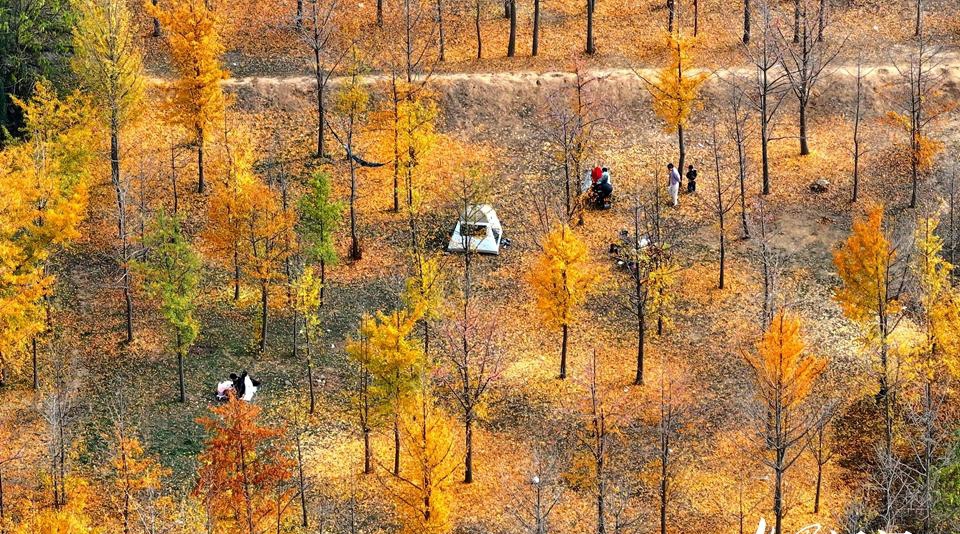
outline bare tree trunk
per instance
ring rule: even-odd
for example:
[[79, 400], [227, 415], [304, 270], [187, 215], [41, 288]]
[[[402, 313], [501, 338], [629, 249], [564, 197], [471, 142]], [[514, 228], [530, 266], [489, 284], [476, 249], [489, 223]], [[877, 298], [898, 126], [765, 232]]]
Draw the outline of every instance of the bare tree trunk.
[[806, 99], [801, 99], [799, 107], [799, 131], [800, 153], [803, 156], [810, 154], [807, 132], [807, 118], [806, 114], [807, 110], [807, 104]]
[[445, 60], [445, 34], [443, 14], [443, 0], [437, 0], [437, 13], [438, 35], [439, 56], [437, 61], [444, 62]]
[[473, 483], [473, 426], [474, 418], [472, 408], [466, 411], [464, 425], [465, 423], [465, 464], [464, 483]]
[[180, 332], [178, 331], [176, 335], [176, 346], [178, 370], [178, 380], [179, 386], [180, 402], [184, 403], [186, 399], [185, 394], [185, 384], [184, 371], [183, 358], [182, 341]]
[[540, 27], [540, 0], [534, 0], [533, 30], [532, 47], [531, 55], [535, 57], [538, 56]]
[[742, 41], [745, 45], [750, 42], [751, 34], [751, 13], [750, 0], [744, 0], [743, 5], [744, 5], [743, 16], [743, 32]]
[[268, 329], [268, 287], [265, 281], [261, 281], [261, 321], [260, 330], [259, 351], [261, 355], [265, 352]]
[[922, 33], [923, 29], [923, 0], [916, 0], [916, 4], [915, 31], [915, 37], [920, 37]]
[[676, 0], [667, 0], [668, 20], [668, 33], [673, 33], [674, 29], [676, 13], [676, 5], [675, 7]]
[[[324, 100], [324, 85], [323, 76], [321, 68], [320, 54], [320, 50], [318, 46], [314, 46], [315, 74], [318, 121], [316, 157], [319, 159], [324, 157], [324, 141], [325, 117]], [[315, 27], [314, 39], [318, 38]], [[314, 25], [318, 24], [315, 20]]]
[[827, 0], [820, 0], [818, 7], [818, 22], [817, 41], [822, 42], [824, 38], [824, 33], [826, 22], [826, 6]]
[[516, 0], [509, 0], [510, 6], [510, 18], [509, 35], [507, 57], [514, 57], [516, 50], [517, 18], [516, 13]]
[[377, 26], [382, 28], [383, 24], [383, 0], [377, 0], [376, 7], [376, 22]]
[[699, 0], [693, 0], [694, 18], [694, 27], [693, 34], [695, 38], [698, 35], [699, 23]]
[[[682, 178], [685, 166], [686, 150], [685, 144], [684, 129], [683, 125], [678, 125], [677, 130], [678, 142], [679, 158], [677, 171]], [[682, 66], [681, 69], [682, 72]]]
[[595, 53], [594, 28], [594, 16], [596, 0], [587, 0], [587, 18], [586, 41], [586, 53], [591, 55]]
[[562, 336], [561, 357], [559, 379], [566, 379], [567, 362], [568, 340], [569, 334], [568, 325], [564, 324], [562, 327]]
[[475, 15], [474, 19], [476, 36], [477, 42], [477, 58], [478, 60], [482, 59], [482, 43], [481, 20], [481, 7], [480, 0], [475, 0]]
[[301, 526], [305, 528], [308, 527], [308, 519], [306, 493], [305, 475], [304, 475], [302, 447], [300, 434], [298, 430], [295, 434], [295, 440], [297, 453], [298, 475], [298, 481], [300, 498], [301, 512]]
[[800, 43], [800, 31], [801, 9], [801, 0], [794, 0], [794, 12], [793, 35], [793, 43]]
[[198, 183], [198, 187], [197, 192], [202, 195], [205, 191], [204, 170], [204, 135], [203, 128], [197, 128], [197, 139]]
[[34, 391], [39, 391], [38, 361], [38, 356], [37, 339], [35, 335], [32, 340], [32, 375], [33, 381], [32, 386]]
[[393, 471], [394, 476], [399, 476], [400, 468], [401, 444], [400, 440], [399, 419], [399, 414], [394, 414], [393, 428], [394, 446]]

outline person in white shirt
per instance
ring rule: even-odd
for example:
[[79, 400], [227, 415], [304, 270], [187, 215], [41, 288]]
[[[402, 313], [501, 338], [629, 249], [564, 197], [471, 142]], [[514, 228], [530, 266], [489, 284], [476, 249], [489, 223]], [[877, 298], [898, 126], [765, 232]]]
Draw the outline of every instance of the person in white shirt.
[[667, 167], [668, 171], [668, 190], [671, 200], [671, 205], [675, 207], [678, 206], [678, 197], [681, 178], [680, 174], [672, 163], [668, 163]]

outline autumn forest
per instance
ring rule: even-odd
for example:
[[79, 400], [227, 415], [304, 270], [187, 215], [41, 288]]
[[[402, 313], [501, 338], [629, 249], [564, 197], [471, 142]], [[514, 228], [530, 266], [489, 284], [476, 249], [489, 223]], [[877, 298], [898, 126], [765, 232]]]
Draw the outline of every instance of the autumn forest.
[[579, 534], [960, 532], [960, 25], [960, 3], [949, 0], [0, 0], [0, 534]]

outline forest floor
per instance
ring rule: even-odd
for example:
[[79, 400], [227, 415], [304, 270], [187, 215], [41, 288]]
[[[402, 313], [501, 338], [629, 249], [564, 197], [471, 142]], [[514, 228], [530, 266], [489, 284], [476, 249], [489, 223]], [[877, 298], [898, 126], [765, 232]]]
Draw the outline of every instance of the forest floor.
[[[514, 72], [440, 72], [430, 77], [443, 109], [441, 131], [467, 148], [490, 156], [485, 170], [497, 186], [490, 197], [513, 244], [499, 256], [480, 259], [477, 296], [497, 324], [507, 362], [494, 386], [477, 434], [478, 484], [457, 487], [458, 507], [483, 502], [471, 511], [477, 524], [496, 525], [505, 522], [503, 480], [515, 481], [532, 447], [555, 428], [529, 428], [533, 425], [573, 426], [579, 420], [588, 363], [595, 350], [604, 367], [604, 384], [626, 418], [640, 393], [632, 386], [636, 337], [623, 303], [623, 274], [608, 256], [607, 247], [632, 220], [631, 192], [665, 180], [664, 164], [675, 156], [675, 141], [650, 110], [648, 98], [634, 71], [618, 65], [588, 68], [602, 121], [596, 131], [594, 162], [611, 167], [617, 189], [613, 210], [587, 211], [578, 232], [587, 242], [601, 280], [572, 336], [571, 377], [565, 384], [555, 379], [560, 333], [541, 329], [524, 276], [537, 253], [537, 241], [545, 229], [537, 208], [538, 187], [558, 186], [544, 146], [544, 115], [551, 101], [560, 98], [571, 77], [560, 68]], [[256, 401], [275, 414], [285, 402], [304, 400], [304, 364], [292, 355], [290, 317], [279, 311], [271, 327], [267, 353], [260, 355], [253, 344], [256, 316], [255, 295], [245, 293], [238, 308], [229, 299], [229, 279], [212, 265], [206, 273], [201, 336], [186, 362], [188, 403], [176, 403], [176, 370], [158, 314], [137, 294], [136, 342], [124, 345], [120, 299], [111, 252], [95, 248], [96, 234], [60, 258], [61, 307], [54, 320], [74, 339], [58, 349], [69, 355], [82, 383], [83, 412], [94, 415], [83, 429], [93, 447], [76, 453], [82, 459], [95, 458], [118, 390], [126, 391], [146, 444], [174, 472], [173, 483], [189, 489], [205, 434], [196, 420], [212, 406], [214, 385], [229, 373], [246, 369], [264, 382]], [[728, 216], [727, 288], [717, 289], [718, 229], [707, 207], [713, 177], [708, 139], [712, 118], [723, 127], [727, 112], [720, 104], [697, 113], [689, 133], [689, 160], [700, 168], [699, 192], [681, 197], [679, 209], [663, 207], [666, 226], [677, 264], [676, 309], [663, 337], [650, 336], [650, 377], [668, 358], [688, 369], [699, 426], [688, 438], [688, 447], [707, 455], [739, 421], [749, 380], [741, 356], [756, 334], [761, 302], [757, 228], [751, 224], [752, 239], [743, 239], [737, 207]], [[830, 296], [837, 281], [831, 253], [846, 236], [860, 205], [850, 206], [849, 124], [854, 66], [847, 60], [830, 69], [811, 107], [813, 155], [798, 157], [794, 106], [786, 103], [777, 120], [777, 141], [772, 145], [773, 191], [763, 202], [779, 263], [781, 300], [800, 311], [810, 347], [831, 360], [828, 384], [869, 393], [854, 331]], [[355, 472], [361, 458], [354, 414], [348, 396], [352, 376], [342, 348], [363, 314], [397, 306], [403, 281], [405, 218], [390, 211], [388, 170], [363, 171], [359, 208], [366, 256], [358, 262], [344, 261], [330, 269], [324, 320], [326, 338], [317, 376], [322, 399], [320, 425], [310, 443], [310, 473], [318, 482]], [[311, 169], [313, 79], [288, 68], [266, 73], [238, 67], [227, 85], [237, 98], [238, 118], [260, 131], [266, 153], [270, 129], [280, 126], [297, 175]], [[901, 134], [883, 119], [894, 106], [898, 75], [892, 63], [869, 67], [867, 104], [871, 151], [864, 158], [861, 205], [882, 199], [892, 215], [908, 223], [909, 182], [900, 158]], [[455, 212], [442, 177], [425, 176], [422, 187], [434, 195], [431, 228], [439, 242], [454, 223]], [[960, 55], [954, 51], [944, 57], [942, 89], [951, 98], [960, 98]], [[960, 145], [960, 124], [954, 115], [936, 123], [936, 134], [953, 156]], [[924, 181], [926, 206], [938, 210], [931, 193], [944, 190], [954, 167], [946, 163]], [[34, 399], [13, 388], [0, 392], [2, 403], [20, 408], [26, 421]], [[385, 424], [374, 438], [378, 457], [386, 458], [389, 438]], [[722, 103], [726, 84], [713, 80], [704, 89]], [[832, 183], [826, 193], [811, 193], [809, 184], [824, 176]], [[451, 278], [456, 279], [460, 257], [447, 255], [444, 261]], [[334, 195], [345, 198], [346, 179], [334, 172]], [[734, 160], [724, 153], [724, 180], [730, 180]], [[748, 187], [756, 197], [760, 178], [751, 170]], [[111, 190], [104, 184], [93, 197], [107, 203]], [[337, 242], [341, 257], [346, 257], [347, 237], [342, 231]], [[93, 233], [110, 225], [107, 219], [90, 221]], [[34, 426], [20, 438], [39, 439], [40, 424]], [[750, 145], [751, 169], [758, 165], [758, 146]], [[193, 209], [202, 211], [206, 199], [195, 197]], [[623, 432], [631, 436], [644, 432], [626, 424]], [[838, 511], [827, 501], [824, 516]], [[644, 460], [620, 458], [623, 466]]]

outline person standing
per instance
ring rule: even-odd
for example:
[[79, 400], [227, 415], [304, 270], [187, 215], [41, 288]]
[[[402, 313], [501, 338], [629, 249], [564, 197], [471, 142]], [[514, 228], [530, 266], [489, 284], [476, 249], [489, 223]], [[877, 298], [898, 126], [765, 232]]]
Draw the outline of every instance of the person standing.
[[695, 193], [696, 189], [697, 170], [695, 169], [693, 165], [689, 165], [688, 170], [686, 174], [687, 181], [687, 193]]
[[675, 207], [678, 206], [678, 197], [681, 177], [673, 163], [668, 163], [667, 167], [668, 171], [668, 190], [671, 200], [671, 205]]

